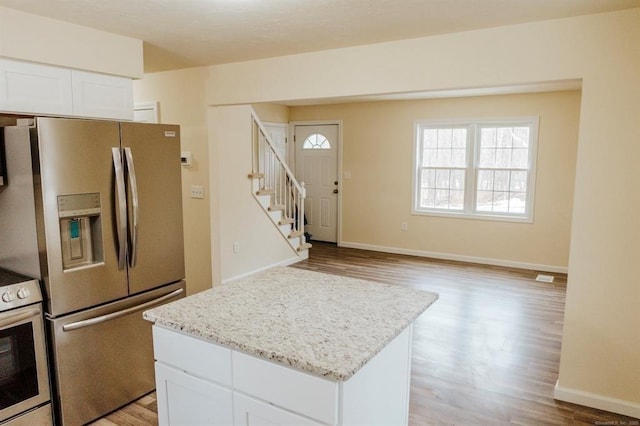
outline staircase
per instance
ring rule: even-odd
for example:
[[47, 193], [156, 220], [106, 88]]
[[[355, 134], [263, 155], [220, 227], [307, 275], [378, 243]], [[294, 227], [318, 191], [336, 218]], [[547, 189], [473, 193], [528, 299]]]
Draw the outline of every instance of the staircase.
[[248, 177], [252, 180], [252, 193], [254, 197], [295, 253], [303, 259], [307, 258], [311, 244], [306, 242], [304, 230], [304, 201], [306, 194], [304, 183], [299, 183], [286, 163], [277, 152], [267, 132], [254, 111], [252, 111], [252, 170]]

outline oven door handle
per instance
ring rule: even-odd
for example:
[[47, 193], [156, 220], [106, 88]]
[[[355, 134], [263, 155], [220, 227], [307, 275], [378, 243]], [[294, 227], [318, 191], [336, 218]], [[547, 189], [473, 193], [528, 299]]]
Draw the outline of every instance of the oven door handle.
[[158, 298], [123, 310], [100, 316], [95, 317], [63, 325], [62, 329], [65, 333], [74, 330], [91, 326], [122, 317], [135, 312], [146, 309], [152, 306], [156, 305], [173, 298], [183, 293], [185, 289], [181, 288]]
[[37, 316], [41, 314], [40, 308], [33, 308], [26, 311], [19, 313], [11, 315], [5, 317], [0, 319], [0, 329], [3, 329], [13, 325], [30, 318]]

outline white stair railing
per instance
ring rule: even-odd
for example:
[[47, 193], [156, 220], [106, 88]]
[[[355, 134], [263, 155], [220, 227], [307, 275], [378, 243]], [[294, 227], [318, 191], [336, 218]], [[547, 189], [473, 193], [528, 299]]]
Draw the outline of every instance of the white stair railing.
[[268, 133], [255, 113], [252, 110], [252, 172], [250, 177], [259, 180], [257, 195], [271, 195], [269, 210], [278, 210], [282, 211], [281, 225], [291, 224], [291, 232], [290, 237], [300, 237], [301, 248], [305, 242], [304, 231], [304, 200], [307, 194], [303, 183], [299, 183], [285, 161], [277, 151]]

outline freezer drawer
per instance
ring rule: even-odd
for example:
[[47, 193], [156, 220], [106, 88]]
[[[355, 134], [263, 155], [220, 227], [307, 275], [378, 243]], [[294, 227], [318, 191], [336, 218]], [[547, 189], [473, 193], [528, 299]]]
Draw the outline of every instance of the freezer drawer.
[[54, 395], [56, 418], [66, 426], [84, 424], [130, 402], [155, 389], [151, 323], [142, 319], [142, 310], [185, 297], [185, 281], [176, 283], [99, 307], [83, 311], [48, 321], [52, 344], [52, 356], [54, 364]]

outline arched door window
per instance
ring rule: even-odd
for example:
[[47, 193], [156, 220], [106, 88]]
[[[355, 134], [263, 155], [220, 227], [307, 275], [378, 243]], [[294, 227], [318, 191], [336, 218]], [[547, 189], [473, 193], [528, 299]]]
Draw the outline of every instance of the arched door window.
[[323, 134], [315, 133], [308, 136], [305, 140], [302, 147], [304, 149], [332, 149], [329, 141]]

